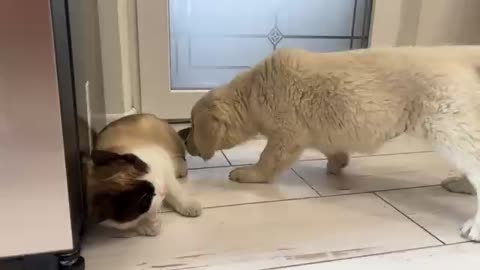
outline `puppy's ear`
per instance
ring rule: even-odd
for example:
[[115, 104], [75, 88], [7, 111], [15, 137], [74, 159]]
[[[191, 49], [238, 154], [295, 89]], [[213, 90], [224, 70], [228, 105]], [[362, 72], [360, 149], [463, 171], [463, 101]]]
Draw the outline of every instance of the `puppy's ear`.
[[189, 136], [191, 131], [191, 127], [190, 127], [188, 128], [187, 128], [180, 130], [177, 132], [181, 139], [185, 142], [187, 141], [188, 137]]
[[195, 117], [195, 121], [193, 131], [193, 141], [195, 145], [198, 152], [199, 156], [205, 160], [211, 159], [214, 155], [215, 151], [219, 149], [221, 141], [225, 133], [225, 124], [217, 117], [213, 113], [209, 112], [203, 112]]
[[149, 169], [148, 165], [135, 155], [133, 154], [118, 154], [113, 152], [101, 150], [93, 150], [91, 154], [91, 158], [96, 166], [104, 166], [116, 162], [123, 161], [128, 163], [132, 165], [137, 171], [144, 173], [148, 173]]

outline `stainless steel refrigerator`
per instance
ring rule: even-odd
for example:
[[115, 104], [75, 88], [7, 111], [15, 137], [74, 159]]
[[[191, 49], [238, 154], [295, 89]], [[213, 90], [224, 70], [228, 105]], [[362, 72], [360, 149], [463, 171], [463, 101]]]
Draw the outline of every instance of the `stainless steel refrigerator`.
[[50, 269], [83, 269], [83, 260], [79, 255], [82, 231], [85, 218], [84, 195], [80, 156], [82, 141], [88, 140], [80, 130], [80, 116], [78, 108], [85, 108], [84, 100], [75, 88], [68, 11], [68, 0], [0, 0], [0, 269], [33, 269], [37, 270]]

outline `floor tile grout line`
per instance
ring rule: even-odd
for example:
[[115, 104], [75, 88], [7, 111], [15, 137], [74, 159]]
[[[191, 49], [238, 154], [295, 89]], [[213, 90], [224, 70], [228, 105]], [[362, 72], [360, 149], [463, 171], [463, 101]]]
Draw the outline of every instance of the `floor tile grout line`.
[[415, 189], [429, 188], [434, 187], [440, 187], [440, 184], [435, 184], [433, 185], [427, 185], [408, 187], [399, 188], [385, 189], [375, 190], [363, 191], [347, 193], [334, 194], [328, 195], [323, 195], [322, 198], [326, 198], [335, 197], [352, 195], [367, 194], [372, 194], [378, 192], [384, 192], [399, 191]]
[[232, 163], [224, 152], [225, 151], [221, 151], [221, 152], [223, 156], [231, 167], [232, 165], [233, 167]]
[[318, 191], [309, 183], [293, 168], [290, 168], [290, 170], [292, 170], [294, 174], [298, 177], [308, 186], [316, 193], [320, 196], [318, 197], [323, 197], [323, 195]]
[[278, 270], [290, 268], [294, 269], [298, 267], [308, 266], [313, 265], [319, 265], [327, 263], [341, 261], [345, 261], [364, 258], [394, 254], [404, 253], [406, 252], [422, 250], [430, 250], [439, 248], [459, 245], [467, 243], [471, 243], [468, 241], [460, 242], [448, 244], [443, 244], [427, 246], [415, 248], [396, 250], [369, 254], [356, 256], [341, 258], [337, 259], [333, 259], [322, 261], [313, 262], [296, 264], [282, 266], [260, 269], [263, 270]]
[[[419, 154], [430, 153], [434, 153], [434, 151], [415, 151], [413, 152], [391, 153], [380, 154], [364, 155], [355, 156], [355, 155], [350, 156], [351, 159], [372, 158], [373, 157], [396, 156], [414, 154]], [[328, 159], [325, 157], [323, 158], [301, 159], [298, 160], [298, 162], [320, 161], [325, 161]]]
[[404, 213], [390, 202], [381, 196], [381, 195], [376, 192], [373, 193], [377, 196], [377, 197], [383, 201], [392, 208], [397, 211], [403, 216], [409, 220], [427, 233], [442, 244], [442, 245], [446, 245], [447, 244], [438, 237], [428, 230], [423, 226], [417, 222], [412, 218], [408, 216], [408, 215]]
[[[250, 202], [242, 203], [238, 203], [223, 205], [213, 206], [203, 207], [204, 210], [209, 209], [215, 209], [232, 207], [249, 205], [264, 204], [281, 202], [296, 201], [314, 199], [319, 199], [323, 197], [315, 196], [305, 196], [307, 197], [290, 198], [286, 199], [282, 199], [263, 201]], [[168, 211], [164, 211], [160, 213], [168, 213], [175, 212], [174, 210], [170, 210]]]
[[[415, 151], [415, 152], [393, 153], [381, 154], [367, 155], [357, 156], [353, 156], [350, 158], [354, 159], [367, 158], [374, 157], [391, 156], [395, 156], [412, 154], [433, 153], [435, 152], [433, 151]], [[232, 163], [226, 154], [222, 151], [221, 151], [224, 156], [229, 164], [229, 165], [207, 166], [203, 167], [199, 167], [189, 168], [189, 170], [207, 169], [212, 168], [221, 168], [233, 166], [232, 167], [246, 166], [250, 165], [255, 164], [255, 162], [247, 163]], [[327, 159], [325, 158], [313, 158], [311, 159], [299, 159], [296, 163], [315, 161], [324, 161]]]
[[212, 169], [223, 168], [238, 167], [237, 165], [217, 165], [217, 166], [201, 167], [195, 167], [187, 169], [190, 171], [190, 170], [193, 171], [197, 170]]
[[213, 209], [231, 207], [248, 205], [263, 204], [282, 202], [294, 201], [307, 200], [314, 199], [318, 199], [321, 197], [315, 196], [307, 196], [305, 197], [292, 198], [284, 199], [273, 200], [267, 201], [251, 202], [234, 204], [218, 206], [215, 206], [205, 207], [205, 209]]
[[[261, 201], [242, 203], [237, 203], [222, 205], [203, 207], [203, 209], [211, 209], [224, 208], [240, 206], [248, 205], [263, 204], [280, 202], [289, 201], [293, 201], [313, 199], [324, 199], [336, 197], [360, 195], [368, 194], [377, 195], [374, 193], [379, 192], [401, 191], [404, 190], [417, 189], [433, 187], [439, 187], [439, 185], [429, 185], [425, 186], [413, 187], [386, 190], [370, 191], [351, 193], [344, 194], [326, 195], [312, 196], [293, 198], [281, 199], [273, 200]], [[176, 212], [173, 209], [168, 211], [163, 211], [162, 213]]]

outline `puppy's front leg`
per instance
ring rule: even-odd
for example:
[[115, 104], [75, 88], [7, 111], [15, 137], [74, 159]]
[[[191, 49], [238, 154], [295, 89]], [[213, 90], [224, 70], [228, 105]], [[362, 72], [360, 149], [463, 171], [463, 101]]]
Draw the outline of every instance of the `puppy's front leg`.
[[169, 205], [173, 207], [177, 212], [184, 216], [191, 217], [196, 217], [201, 215], [202, 208], [199, 202], [192, 198], [190, 196], [183, 188], [176, 178], [167, 180], [167, 191], [165, 199]]
[[276, 176], [291, 165], [295, 161], [296, 161], [303, 150], [303, 147], [295, 141], [292, 136], [283, 136], [279, 135], [268, 139], [267, 145], [263, 151], [257, 164], [235, 169], [231, 172], [229, 178], [233, 181], [244, 183], [267, 183], [273, 181]]
[[328, 174], [337, 175], [341, 173], [341, 170], [347, 166], [349, 162], [349, 157], [348, 153], [344, 152], [336, 152], [338, 153], [331, 154], [327, 154], [327, 172]]

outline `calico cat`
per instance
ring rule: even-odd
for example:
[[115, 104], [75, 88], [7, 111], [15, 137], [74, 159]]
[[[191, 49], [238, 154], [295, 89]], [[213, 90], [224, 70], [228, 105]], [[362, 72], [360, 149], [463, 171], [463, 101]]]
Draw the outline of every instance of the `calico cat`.
[[97, 136], [97, 141], [87, 166], [87, 198], [90, 221], [120, 230], [123, 236], [128, 237], [137, 235], [154, 236], [159, 233], [159, 210], [164, 200], [176, 211], [184, 216], [193, 217], [200, 216], [202, 209], [200, 203], [188, 195], [183, 189], [177, 179], [187, 175], [187, 167], [185, 157], [185, 147], [183, 141], [171, 126], [166, 122], [153, 115], [145, 114], [136, 114], [119, 119], [106, 126]]

